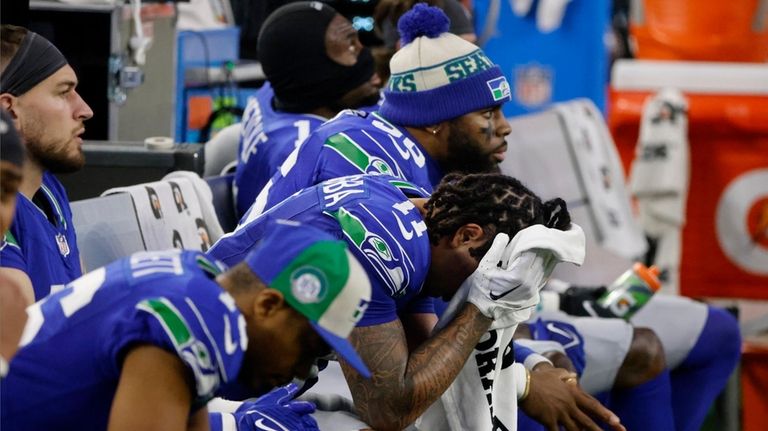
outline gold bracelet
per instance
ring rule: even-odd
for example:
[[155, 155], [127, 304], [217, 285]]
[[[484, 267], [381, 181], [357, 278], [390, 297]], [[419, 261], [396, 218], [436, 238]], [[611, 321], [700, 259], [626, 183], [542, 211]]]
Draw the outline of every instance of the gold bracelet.
[[523, 394], [520, 398], [519, 401], [521, 402], [525, 400], [529, 394], [530, 390], [531, 382], [531, 374], [529, 370], [525, 369], [526, 373], [526, 383], [525, 388]]

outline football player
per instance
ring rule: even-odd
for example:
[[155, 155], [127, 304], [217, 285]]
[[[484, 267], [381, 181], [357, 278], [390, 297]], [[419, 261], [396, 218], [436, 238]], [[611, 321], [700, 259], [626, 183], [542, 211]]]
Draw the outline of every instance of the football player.
[[232, 385], [244, 385], [259, 393], [308, 375], [317, 357], [328, 355], [332, 349], [363, 378], [370, 373], [346, 338], [362, 316], [371, 297], [371, 288], [364, 270], [343, 242], [308, 226], [275, 224], [254, 249], [230, 269], [222, 272], [218, 264], [195, 251], [140, 252], [87, 274], [29, 308], [29, 320], [7, 377], [3, 380], [2, 429], [206, 430], [210, 424], [239, 423], [238, 429], [317, 429], [308, 406], [289, 401], [296, 389], [283, 388], [263, 399], [247, 403], [233, 416], [218, 414], [208, 419], [206, 403]]

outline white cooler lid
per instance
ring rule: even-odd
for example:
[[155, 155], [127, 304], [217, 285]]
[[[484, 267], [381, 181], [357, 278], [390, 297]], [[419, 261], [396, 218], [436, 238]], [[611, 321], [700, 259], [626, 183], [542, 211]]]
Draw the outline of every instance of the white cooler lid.
[[754, 63], [696, 62], [644, 60], [617, 60], [612, 69], [611, 85], [614, 90], [623, 91], [650, 91], [654, 92], [666, 88], [676, 88], [686, 93], [745, 95], [768, 95], [768, 64]]

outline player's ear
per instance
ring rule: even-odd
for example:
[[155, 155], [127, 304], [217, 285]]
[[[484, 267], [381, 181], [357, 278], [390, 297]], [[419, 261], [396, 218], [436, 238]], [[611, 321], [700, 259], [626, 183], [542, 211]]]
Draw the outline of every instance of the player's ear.
[[448, 123], [446, 120], [445, 122], [437, 123], [438, 124], [429, 125], [423, 128], [428, 132], [428, 133], [432, 135], [436, 136], [441, 133], [440, 132], [448, 129]]
[[285, 299], [282, 293], [274, 289], [268, 288], [259, 290], [256, 294], [256, 297], [253, 304], [253, 309], [254, 315], [261, 317], [268, 317], [273, 315], [286, 306]]
[[481, 226], [474, 223], [468, 223], [458, 228], [454, 234], [451, 243], [455, 246], [469, 245], [473, 247], [473, 243], [484, 242], [485, 234]]
[[16, 102], [16, 97], [8, 93], [2, 93], [0, 96], [0, 107], [8, 112], [14, 121], [15, 128], [19, 127], [17, 114], [15, 110]]
[[426, 203], [428, 202], [428, 198], [410, 198], [409, 200], [415, 205], [422, 217], [426, 216], [427, 211], [425, 208]]

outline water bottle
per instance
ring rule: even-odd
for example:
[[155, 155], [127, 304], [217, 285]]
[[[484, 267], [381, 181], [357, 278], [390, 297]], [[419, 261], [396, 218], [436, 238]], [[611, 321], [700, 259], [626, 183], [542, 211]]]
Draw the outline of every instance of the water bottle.
[[601, 309], [599, 315], [621, 318], [628, 320], [649, 301], [655, 292], [660, 288], [661, 284], [658, 278], [659, 270], [654, 265], [649, 268], [640, 263], [635, 263], [632, 268], [628, 270], [609, 286], [606, 292], [596, 302], [597, 308]]

